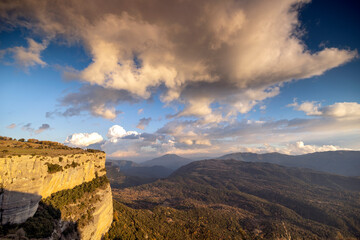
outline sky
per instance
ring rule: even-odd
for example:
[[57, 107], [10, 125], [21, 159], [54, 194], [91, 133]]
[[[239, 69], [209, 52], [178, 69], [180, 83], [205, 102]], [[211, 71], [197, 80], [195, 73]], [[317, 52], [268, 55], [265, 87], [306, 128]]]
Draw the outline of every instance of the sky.
[[0, 134], [7, 137], [58, 141], [70, 146], [105, 150], [108, 158], [140, 161], [170, 153], [192, 158], [207, 158], [235, 152], [278, 152], [286, 154], [303, 154], [320, 151], [347, 150], [360, 150], [360, 21], [358, 1], [296, 0], [227, 0], [223, 1], [207, 0], [192, 1], [188, 0], [130, 0], [110, 1], [90, 0], [66, 1], [6, 0], [0, 2]]

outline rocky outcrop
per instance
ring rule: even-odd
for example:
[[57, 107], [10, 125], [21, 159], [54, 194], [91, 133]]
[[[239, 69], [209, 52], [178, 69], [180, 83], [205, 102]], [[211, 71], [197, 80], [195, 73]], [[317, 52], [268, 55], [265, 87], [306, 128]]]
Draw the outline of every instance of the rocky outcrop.
[[[38, 208], [40, 199], [45, 199], [53, 194], [62, 190], [73, 189], [77, 186], [91, 183], [100, 177], [106, 174], [105, 167], [105, 154], [102, 152], [85, 152], [85, 153], [56, 156], [30, 155], [8, 156], [0, 159], [0, 221], [2, 225], [9, 223], [14, 224], [22, 223], [34, 215]], [[76, 236], [80, 236], [80, 239], [91, 240], [99, 240], [108, 230], [111, 225], [113, 217], [113, 209], [111, 189], [108, 183], [88, 193], [81, 199], [76, 200], [76, 204], [71, 204], [70, 208], [78, 205], [82, 205], [83, 211], [79, 207], [77, 214], [70, 214], [69, 219], [60, 219], [50, 239], [72, 239]], [[89, 221], [81, 225], [75, 224], [84, 214], [89, 217]], [[68, 229], [70, 225], [77, 226], [74, 233], [69, 233]], [[65, 230], [70, 238], [63, 236]]]
[[[11, 223], [20, 223], [33, 216], [36, 211], [38, 202], [41, 198], [45, 198], [58, 191], [66, 189], [70, 189], [85, 182], [92, 181], [97, 175], [101, 176], [105, 174], [105, 154], [100, 152], [98, 153], [86, 153], [82, 154], [66, 155], [58, 157], [52, 157], [36, 155], [35, 156], [29, 155], [13, 156], [4, 158], [0, 158], [0, 184], [3, 189], [0, 199], [0, 218], [2, 224]], [[51, 166], [60, 166], [61, 170], [50, 173]]]

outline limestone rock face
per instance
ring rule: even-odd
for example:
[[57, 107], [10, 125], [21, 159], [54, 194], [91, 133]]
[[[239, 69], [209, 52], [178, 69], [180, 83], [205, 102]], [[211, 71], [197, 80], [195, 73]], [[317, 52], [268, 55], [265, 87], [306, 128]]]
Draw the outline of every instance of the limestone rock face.
[[110, 227], [113, 220], [113, 208], [112, 195], [110, 185], [109, 183], [105, 190], [101, 189], [95, 193], [100, 196], [100, 200], [96, 204], [91, 207], [95, 208], [93, 215], [93, 221], [80, 230], [81, 239], [88, 240], [96, 240], [100, 239], [106, 233]]
[[[0, 158], [0, 186], [3, 190], [0, 194], [0, 214], [1, 224], [12, 223], [21, 223], [33, 216], [36, 211], [40, 199], [45, 198], [58, 191], [66, 189], [70, 189], [85, 182], [91, 181], [96, 175], [101, 176], [105, 174], [105, 153], [97, 152], [99, 153], [89, 153], [66, 155], [59, 157], [39, 156], [25, 155]], [[49, 172], [49, 164], [55, 164], [61, 166], [62, 170], [52, 173]]]

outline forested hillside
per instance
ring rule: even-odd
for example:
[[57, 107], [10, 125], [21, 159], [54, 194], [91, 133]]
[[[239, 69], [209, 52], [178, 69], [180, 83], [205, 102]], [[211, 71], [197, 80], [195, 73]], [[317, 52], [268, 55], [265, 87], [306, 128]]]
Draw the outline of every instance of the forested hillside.
[[175, 172], [167, 179], [148, 184], [121, 190], [114, 189], [114, 197], [119, 202], [115, 204], [116, 214], [115, 221], [107, 236], [108, 240], [123, 236], [146, 236], [150, 238], [163, 239], [277, 239], [285, 238], [300, 239], [356, 239], [360, 237], [360, 179], [316, 172], [311, 170], [292, 168], [266, 163], [254, 163], [231, 160], [205, 160], [188, 164]]

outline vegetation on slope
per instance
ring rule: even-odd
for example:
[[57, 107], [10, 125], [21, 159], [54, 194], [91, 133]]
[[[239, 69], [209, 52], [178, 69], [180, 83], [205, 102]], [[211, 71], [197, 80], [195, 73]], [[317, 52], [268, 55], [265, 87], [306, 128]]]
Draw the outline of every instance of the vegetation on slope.
[[121, 203], [114, 201], [114, 221], [111, 228], [104, 237], [105, 240], [114, 239], [167, 239], [249, 239], [250, 237], [241, 227], [240, 214], [231, 213], [231, 208], [227, 212], [209, 208], [194, 208], [186, 211], [164, 206], [158, 206], [152, 209], [133, 209]]
[[277, 239], [281, 238], [304, 239], [356, 239], [360, 237], [360, 179], [327, 174], [303, 169], [289, 168], [267, 163], [252, 163], [228, 160], [210, 160], [195, 162], [181, 168], [168, 179], [157, 181], [153, 183], [121, 190], [113, 189], [115, 198], [120, 202], [115, 208], [121, 222], [115, 221], [112, 228], [107, 235], [108, 239], [124, 239], [133, 234], [147, 234], [150, 239], [218, 239], [233, 238], [232, 233], [238, 232], [238, 239]]
[[83, 196], [87, 193], [91, 193], [95, 191], [96, 189], [101, 188], [107, 185], [109, 182], [106, 176], [106, 175], [103, 176], [94, 178], [92, 181], [83, 183], [83, 184], [73, 187], [75, 188], [59, 191], [55, 193], [53, 193], [50, 197], [43, 199], [44, 203], [52, 206], [56, 208], [61, 210], [64, 206], [71, 204], [76, 203], [77, 200], [83, 198]]

